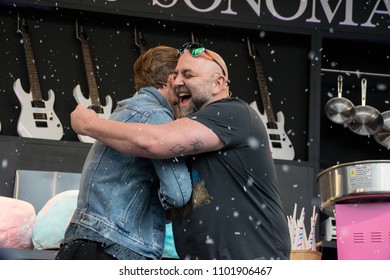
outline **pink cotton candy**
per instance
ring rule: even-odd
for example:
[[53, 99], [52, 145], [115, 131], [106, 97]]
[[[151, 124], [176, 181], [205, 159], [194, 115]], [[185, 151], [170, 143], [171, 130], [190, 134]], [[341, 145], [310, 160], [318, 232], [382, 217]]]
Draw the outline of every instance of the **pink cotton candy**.
[[36, 218], [35, 208], [28, 202], [12, 198], [0, 196], [0, 248], [12, 248], [27, 249], [32, 248], [32, 233]]

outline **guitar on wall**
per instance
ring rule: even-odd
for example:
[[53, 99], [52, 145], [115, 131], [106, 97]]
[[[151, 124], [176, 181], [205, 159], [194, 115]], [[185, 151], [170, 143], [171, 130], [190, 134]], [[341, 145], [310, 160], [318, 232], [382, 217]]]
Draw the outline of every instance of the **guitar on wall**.
[[141, 54], [142, 54], [147, 51], [148, 48], [146, 44], [146, 41], [143, 36], [142, 32], [138, 30], [136, 26], [134, 28], [134, 34], [135, 44], [139, 49]]
[[249, 55], [254, 59], [257, 76], [257, 78], [259, 85], [263, 104], [265, 113], [261, 114], [258, 108], [256, 101], [253, 101], [250, 105], [259, 115], [266, 128], [267, 132], [269, 136], [269, 141], [273, 159], [293, 160], [295, 155], [294, 148], [290, 140], [284, 130], [285, 119], [282, 111], [277, 112], [277, 121], [273, 111], [269, 92], [267, 86], [263, 68], [256, 49], [254, 43], [252, 45], [248, 37], [247, 41], [248, 45]]
[[22, 36], [26, 59], [30, 86], [30, 92], [25, 92], [22, 87], [20, 79], [18, 79], [14, 82], [13, 87], [15, 93], [21, 105], [21, 112], [18, 120], [17, 129], [18, 134], [22, 137], [37, 138], [55, 140], [60, 140], [63, 136], [63, 127], [61, 123], [53, 109], [55, 97], [53, 90], [48, 90], [48, 100], [43, 100], [41, 93], [36, 66], [32, 48], [31, 40], [25, 20], [18, 15], [17, 20], [17, 30]]
[[[92, 60], [88, 43], [88, 37], [84, 29], [83, 25], [79, 25], [77, 20], [76, 23], [76, 37], [80, 40], [81, 44], [82, 51], [89, 92], [89, 97], [85, 98], [81, 90], [80, 85], [76, 86], [73, 91], [73, 95], [76, 100], [78, 104], [82, 104], [82, 105], [95, 111], [98, 115], [100, 117], [107, 119], [110, 117], [112, 109], [112, 98], [108, 95], [106, 96], [105, 101], [105, 106], [101, 105], [99, 95]], [[86, 143], [91, 143], [95, 142], [95, 139], [91, 137], [82, 135], [78, 135], [79, 141]]]

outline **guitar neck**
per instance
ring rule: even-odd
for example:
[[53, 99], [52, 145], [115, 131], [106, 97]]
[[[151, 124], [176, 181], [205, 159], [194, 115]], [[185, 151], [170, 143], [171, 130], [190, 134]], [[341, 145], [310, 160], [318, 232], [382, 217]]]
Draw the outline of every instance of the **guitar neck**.
[[147, 48], [144, 43], [143, 44], [139, 44], [138, 46], [140, 50], [141, 55], [142, 54], [146, 52], [147, 50]]
[[145, 53], [147, 50], [146, 42], [141, 31], [135, 26], [134, 31], [135, 44], [139, 49], [141, 54]]
[[20, 31], [22, 35], [27, 65], [29, 79], [31, 94], [32, 92], [32, 97], [33, 101], [42, 101], [42, 98], [36, 66], [32, 48], [31, 39], [28, 33], [24, 31]]
[[88, 86], [89, 90], [89, 95], [91, 99], [91, 102], [92, 106], [101, 107], [101, 105], [95, 75], [92, 60], [88, 43], [86, 39], [81, 39], [81, 43], [84, 62], [85, 69], [86, 73]]
[[257, 57], [254, 58], [257, 77], [257, 78], [259, 85], [263, 104], [265, 113], [269, 122], [272, 123], [276, 123], [276, 121], [273, 110], [270, 98], [270, 95], [267, 86], [265, 76], [262, 65], [260, 61]]

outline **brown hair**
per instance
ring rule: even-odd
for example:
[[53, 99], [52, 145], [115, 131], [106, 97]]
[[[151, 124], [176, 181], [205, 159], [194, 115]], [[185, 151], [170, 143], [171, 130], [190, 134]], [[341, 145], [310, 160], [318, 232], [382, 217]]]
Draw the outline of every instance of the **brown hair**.
[[138, 91], [141, 87], [150, 86], [154, 87], [159, 88], [166, 84], [169, 75], [174, 71], [178, 61], [180, 55], [177, 49], [172, 47], [166, 46], [157, 46], [149, 49], [138, 57], [133, 66], [135, 77], [134, 76], [135, 85], [135, 89]]

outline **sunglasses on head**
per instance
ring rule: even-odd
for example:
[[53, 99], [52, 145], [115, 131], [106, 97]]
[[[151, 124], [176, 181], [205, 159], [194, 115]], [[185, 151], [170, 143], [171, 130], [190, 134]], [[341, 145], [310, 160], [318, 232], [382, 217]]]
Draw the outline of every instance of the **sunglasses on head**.
[[224, 70], [222, 66], [207, 50], [202, 44], [198, 43], [186, 43], [179, 49], [179, 53], [182, 54], [183, 54], [185, 50], [188, 50], [193, 57], [197, 57], [204, 53], [214, 62], [220, 67], [224, 76], [226, 76], [226, 72]]

